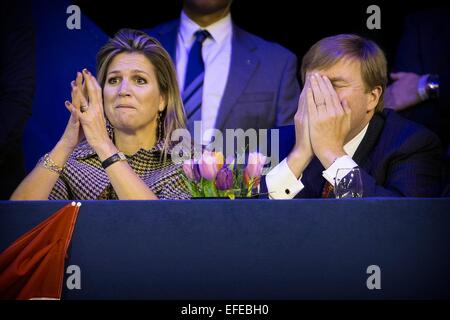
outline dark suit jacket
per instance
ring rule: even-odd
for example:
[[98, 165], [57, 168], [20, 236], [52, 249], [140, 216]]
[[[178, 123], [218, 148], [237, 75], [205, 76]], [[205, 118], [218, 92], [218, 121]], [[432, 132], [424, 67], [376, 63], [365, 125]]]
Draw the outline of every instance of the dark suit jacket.
[[[297, 60], [294, 54], [277, 44], [268, 42], [233, 25], [232, 51], [229, 75], [217, 118], [215, 127], [220, 130], [228, 128], [256, 129], [263, 128], [269, 129], [278, 126], [292, 124], [297, 107], [298, 98], [300, 93], [298, 81], [296, 77], [297, 67]], [[145, 31], [150, 35], [158, 39], [175, 61], [176, 44], [179, 27], [179, 20], [175, 20]]]
[[438, 134], [445, 146], [449, 147], [450, 137], [450, 132], [449, 128], [450, 118], [450, 43], [448, 40], [450, 37], [450, 10], [447, 6], [440, 8], [435, 8], [416, 13], [411, 15], [406, 18], [404, 31], [399, 44], [395, 66], [395, 71], [414, 72], [418, 74], [438, 74], [440, 78], [440, 98], [437, 100], [429, 100], [407, 109], [401, 112], [402, 116], [422, 124], [426, 126]]
[[[439, 196], [441, 192], [441, 145], [437, 136], [427, 129], [398, 115], [389, 108], [380, 113], [375, 114], [371, 120], [368, 129], [353, 158], [362, 170], [363, 190], [363, 197], [432, 197]], [[321, 174], [324, 168], [318, 159], [315, 157], [303, 173], [302, 182], [305, 187], [297, 196], [304, 198], [320, 198], [325, 181]], [[280, 160], [285, 158], [291, 150], [295, 142], [295, 126], [285, 126], [280, 129]]]

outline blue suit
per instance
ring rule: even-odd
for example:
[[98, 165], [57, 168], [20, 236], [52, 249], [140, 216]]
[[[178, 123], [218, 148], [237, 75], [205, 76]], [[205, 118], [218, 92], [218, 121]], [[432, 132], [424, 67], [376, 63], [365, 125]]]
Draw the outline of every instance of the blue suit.
[[[300, 92], [298, 81], [296, 77], [297, 67], [297, 61], [296, 56], [280, 45], [266, 41], [241, 29], [233, 24], [232, 51], [229, 75], [215, 124], [215, 128], [220, 130], [240, 128], [246, 130], [250, 128], [260, 129], [292, 124]], [[159, 40], [175, 61], [176, 44], [179, 27], [179, 20], [174, 20], [156, 27], [150, 30], [143, 30], [151, 36]]]
[[[442, 150], [440, 142], [437, 136], [427, 129], [398, 115], [392, 110], [386, 109], [381, 113], [376, 113], [372, 118], [369, 124], [368, 129], [362, 141], [354, 154], [353, 159], [361, 169], [363, 186], [363, 197], [436, 197], [441, 195], [441, 155]], [[325, 181], [322, 175], [324, 168], [315, 156], [303, 173], [302, 182], [305, 187], [296, 197], [303, 198], [320, 198]], [[286, 158], [295, 143], [295, 126], [286, 126], [280, 128], [280, 160]], [[265, 180], [262, 187], [264, 193], [266, 190]]]

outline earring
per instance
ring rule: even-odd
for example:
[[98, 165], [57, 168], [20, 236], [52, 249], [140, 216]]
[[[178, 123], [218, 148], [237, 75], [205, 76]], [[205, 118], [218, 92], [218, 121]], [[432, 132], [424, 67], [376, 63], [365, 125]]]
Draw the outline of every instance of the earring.
[[163, 136], [163, 124], [162, 113], [160, 110], [158, 113], [157, 123], [158, 121], [158, 140], [161, 140]]

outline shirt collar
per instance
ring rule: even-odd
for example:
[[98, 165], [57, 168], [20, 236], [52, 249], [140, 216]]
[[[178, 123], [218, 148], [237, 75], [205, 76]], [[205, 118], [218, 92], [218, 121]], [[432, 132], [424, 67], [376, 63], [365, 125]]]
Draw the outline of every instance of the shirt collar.
[[356, 151], [363, 139], [367, 131], [369, 124], [369, 122], [357, 135], [346, 144], [343, 146], [344, 150], [349, 156], [353, 157]]
[[232, 24], [231, 15], [229, 12], [226, 16], [205, 28], [203, 28], [196, 23], [186, 15], [184, 11], [182, 11], [180, 21], [180, 34], [185, 47], [190, 47], [194, 40], [194, 34], [197, 30], [202, 29], [207, 30], [211, 34], [212, 40], [220, 44], [221, 44], [232, 31]]

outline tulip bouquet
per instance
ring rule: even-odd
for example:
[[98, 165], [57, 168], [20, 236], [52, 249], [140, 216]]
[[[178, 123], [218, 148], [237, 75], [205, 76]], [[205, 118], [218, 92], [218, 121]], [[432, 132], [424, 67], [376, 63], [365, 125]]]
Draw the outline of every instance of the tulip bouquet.
[[224, 155], [220, 152], [204, 151], [198, 160], [191, 159], [184, 161], [183, 168], [186, 184], [193, 198], [200, 197], [221, 197], [233, 199], [237, 197], [251, 197], [256, 196], [266, 158], [263, 154], [257, 152], [253, 152], [249, 154], [246, 166], [237, 164], [234, 157], [227, 158], [224, 162]]

